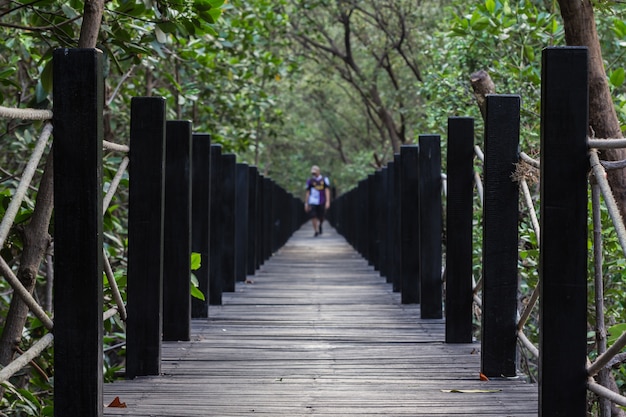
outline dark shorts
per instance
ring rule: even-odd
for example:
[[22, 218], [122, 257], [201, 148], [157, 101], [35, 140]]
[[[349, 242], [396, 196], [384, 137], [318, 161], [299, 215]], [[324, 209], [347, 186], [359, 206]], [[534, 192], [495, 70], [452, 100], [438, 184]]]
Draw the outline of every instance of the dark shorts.
[[315, 217], [320, 220], [324, 219], [325, 210], [325, 206], [323, 205], [309, 205], [310, 209], [309, 214], [312, 218]]

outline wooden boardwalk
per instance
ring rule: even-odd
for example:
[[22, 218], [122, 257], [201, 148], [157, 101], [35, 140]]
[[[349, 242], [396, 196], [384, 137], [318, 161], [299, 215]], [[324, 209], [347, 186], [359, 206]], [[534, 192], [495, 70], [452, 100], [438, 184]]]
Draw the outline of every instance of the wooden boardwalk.
[[[418, 305], [400, 305], [400, 296], [329, 226], [321, 237], [313, 238], [311, 226], [307, 224], [297, 232], [281, 250], [265, 263], [248, 284], [238, 283], [236, 292], [224, 294], [224, 306], [210, 306], [210, 320], [193, 320], [191, 342], [168, 342], [163, 344], [163, 375], [105, 384], [104, 405], [109, 404], [117, 395], [127, 408], [105, 408], [104, 416], [291, 416], [537, 416], [537, 386], [518, 380], [480, 381], [480, 344], [445, 345], [443, 320], [420, 320]], [[478, 390], [491, 392], [454, 392], [459, 390]]]

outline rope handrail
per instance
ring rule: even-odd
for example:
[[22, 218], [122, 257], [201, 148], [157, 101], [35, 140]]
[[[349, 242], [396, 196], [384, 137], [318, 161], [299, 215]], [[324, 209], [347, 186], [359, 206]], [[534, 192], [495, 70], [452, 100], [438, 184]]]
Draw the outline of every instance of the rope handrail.
[[126, 321], [127, 315], [126, 310], [121, 294], [117, 285], [113, 271], [108, 258], [105, 251], [103, 249], [103, 263], [107, 280], [112, 291], [113, 297], [122, 320]]
[[[617, 206], [606, 177], [606, 173], [600, 163], [596, 149], [592, 149], [590, 153], [591, 167], [598, 185], [602, 193], [606, 206], [615, 228], [622, 251], [626, 254], [626, 231]], [[596, 375], [615, 355], [619, 353], [626, 344], [626, 333], [623, 333], [605, 352], [598, 356], [594, 362], [588, 366], [587, 371], [590, 376]]]
[[474, 147], [474, 151], [479, 160], [484, 163], [485, 159], [484, 153], [482, 151], [478, 145], [475, 145]]
[[602, 149], [609, 149], [626, 148], [626, 139], [622, 138], [608, 138], [604, 139], [588, 138], [587, 141], [589, 148]]
[[105, 196], [103, 199], [103, 214], [105, 214], [115, 193], [116, 192], [122, 177], [125, 171], [129, 164], [129, 157], [124, 157], [113, 179], [112, 180]]
[[46, 147], [52, 131], [52, 124], [47, 123], [44, 127], [31, 156], [25, 168], [20, 182], [0, 224], [0, 248], [3, 246], [15, 219], [38, 166]]
[[539, 358], [539, 350], [527, 337], [524, 332], [520, 329], [518, 329], [517, 334], [518, 339], [528, 350], [535, 358]]
[[540, 162], [541, 161], [534, 159], [524, 152], [520, 152], [519, 156], [520, 156], [521, 161], [522, 161], [536, 168], [540, 168]]
[[623, 396], [607, 388], [602, 385], [597, 383], [591, 376], [588, 380], [587, 385], [588, 390], [596, 394], [601, 397], [608, 399], [612, 402], [622, 406], [626, 406], [626, 397]]
[[53, 330], [53, 322], [43, 309], [21, 283], [4, 259], [5, 258], [0, 257], [0, 271], [5, 277], [13, 289], [22, 299], [26, 303], [30, 310], [43, 324], [48, 330]]
[[127, 153], [131, 152], [130, 151], [130, 147], [126, 145], [118, 144], [111, 142], [103, 140], [103, 148], [109, 150], [122, 152]]
[[0, 106], [0, 118], [11, 119], [38, 120], [48, 120], [52, 119], [54, 113], [50, 110], [40, 109], [25, 108], [25, 109], [5, 107], [6, 106]]
[[31, 361], [38, 356], [53, 342], [54, 337], [52, 333], [47, 333], [38, 341], [25, 352], [6, 366], [0, 370], [0, 384], [6, 381], [10, 378], [17, 372], [27, 365]]

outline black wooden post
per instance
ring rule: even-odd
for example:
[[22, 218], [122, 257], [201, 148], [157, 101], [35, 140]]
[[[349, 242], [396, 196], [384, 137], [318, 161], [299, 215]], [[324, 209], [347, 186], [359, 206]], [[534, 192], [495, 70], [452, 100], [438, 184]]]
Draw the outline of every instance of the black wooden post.
[[401, 154], [394, 154], [393, 177], [393, 210], [391, 214], [390, 225], [392, 229], [391, 241], [392, 245], [391, 249], [392, 275], [392, 287], [394, 292], [401, 292], [402, 264], [401, 230], [402, 226], [401, 221], [402, 218], [401, 211], [402, 206], [401, 201]]
[[164, 235], [164, 242], [165, 254], [163, 262], [163, 341], [190, 340], [191, 312], [190, 287], [191, 262], [192, 182], [191, 178], [192, 166], [192, 127], [190, 121], [176, 121], [166, 122], [166, 157]]
[[196, 318], [208, 318], [208, 309], [210, 258], [210, 164], [211, 136], [207, 134], [193, 134], [192, 145], [192, 251], [201, 254], [201, 267], [193, 272], [198, 281], [198, 289], [203, 293], [205, 300], [193, 298], [191, 317]]
[[220, 275], [221, 268], [221, 251], [222, 245], [221, 238], [222, 234], [221, 209], [223, 201], [222, 198], [222, 184], [223, 180], [222, 167], [221, 145], [211, 145], [210, 166], [210, 202], [211, 206], [210, 215], [210, 232], [209, 289], [209, 305], [222, 305], [223, 280]]
[[406, 304], [420, 302], [419, 266], [419, 191], [418, 160], [419, 154], [417, 145], [406, 145], [401, 147], [401, 211], [401, 260], [402, 264], [401, 271], [401, 303]]
[[260, 172], [257, 176], [257, 215], [255, 223], [256, 223], [256, 269], [260, 268], [264, 261], [264, 241], [265, 229], [264, 225], [265, 217], [265, 207], [264, 184], [265, 183], [263, 175]]
[[126, 374], [127, 379], [139, 376], [160, 374], [161, 363], [163, 257], [164, 251], [163, 246], [165, 152], [165, 101], [161, 98], [133, 98], [131, 106], [130, 144], [131, 150], [130, 166], [128, 238], [129, 242], [127, 298], [128, 308], [127, 331]]
[[420, 254], [419, 258], [420, 272], [421, 299], [420, 308], [422, 318], [431, 319], [437, 319], [442, 317], [442, 217], [441, 190], [441, 163], [440, 140], [439, 135], [419, 135], [419, 175], [420, 181], [419, 190]]
[[254, 275], [257, 267], [257, 226], [259, 222], [258, 219], [258, 196], [257, 192], [258, 180], [258, 169], [254, 166], [249, 166], [248, 193], [248, 231], [247, 242], [248, 246], [247, 251], [247, 275]]
[[235, 258], [235, 267], [236, 281], [246, 281], [247, 261], [248, 257], [247, 252], [248, 248], [247, 244], [248, 232], [248, 210], [249, 204], [248, 200], [249, 192], [249, 168], [247, 164], [241, 163], [236, 163], [236, 194], [235, 199], [236, 203], [235, 216]]
[[380, 198], [381, 200], [379, 217], [378, 221], [380, 222], [380, 253], [379, 257], [380, 265], [380, 276], [385, 277], [386, 282], [390, 282], [389, 277], [389, 251], [387, 247], [389, 243], [389, 232], [388, 234], [389, 220], [387, 214], [389, 211], [389, 199], [391, 195], [389, 191], [389, 182], [388, 178], [389, 174], [389, 165], [380, 170], [381, 179], [380, 190]]
[[102, 189], [103, 92], [102, 53], [94, 49], [59, 49], [54, 52], [53, 60], [54, 84], [54, 145], [53, 156], [54, 172], [55, 274], [57, 278], [54, 288], [55, 336], [54, 358], [55, 362], [54, 415], [58, 417], [73, 415], [90, 416], [101, 416], [103, 411], [102, 396], [103, 343], [102, 258]]
[[355, 196], [357, 208], [354, 213], [356, 222], [356, 249], [366, 260], [368, 256], [367, 250], [368, 244], [367, 242], [368, 238], [368, 231], [369, 231], [367, 219], [368, 199], [367, 180], [360, 180], [357, 186]]
[[376, 187], [377, 183], [375, 174], [369, 174], [367, 179], [368, 185], [368, 225], [367, 223], [368, 231], [368, 264], [376, 268], [378, 263], [378, 249], [377, 242], [378, 234], [376, 218], [376, 205], [379, 198]]
[[222, 168], [223, 172], [222, 183], [222, 198], [221, 211], [222, 235], [220, 239], [222, 247], [221, 253], [222, 259], [220, 265], [222, 270], [219, 274], [222, 278], [223, 292], [235, 292], [236, 265], [235, 262], [236, 257], [235, 250], [235, 201], [236, 195], [235, 191], [236, 181], [236, 156], [231, 153], [222, 155]]
[[383, 217], [383, 205], [385, 204], [383, 200], [383, 190], [384, 186], [383, 181], [383, 174], [381, 169], [374, 174], [373, 181], [373, 189], [371, 193], [374, 198], [371, 204], [370, 212], [372, 213], [371, 219], [372, 223], [372, 228], [373, 240], [374, 240], [372, 252], [374, 254], [373, 261], [374, 269], [380, 271], [382, 276], [382, 267], [381, 265], [383, 261], [382, 238], [382, 231], [383, 225], [382, 221]]
[[271, 179], [267, 177], [263, 177], [262, 195], [263, 197], [263, 214], [262, 225], [263, 231], [262, 240], [263, 262], [271, 257], [271, 249], [273, 224], [272, 197], [272, 186]]
[[513, 178], [519, 158], [520, 106], [520, 97], [516, 95], [488, 95], [486, 99], [487, 107], [485, 127], [484, 200], [483, 213], [483, 287], [482, 294], [481, 365], [482, 373], [489, 377], [511, 377], [517, 374], [516, 364], [517, 338], [516, 334], [518, 277], [517, 272], [518, 255], [519, 185]]
[[472, 260], [473, 198], [474, 123], [474, 118], [462, 117], [450, 117], [448, 121], [447, 180], [448, 189], [446, 211], [447, 228], [446, 285], [446, 343], [470, 343], [472, 339], [472, 308], [473, 300], [472, 277]]
[[586, 415], [586, 408], [587, 306], [587, 174], [589, 166], [587, 152], [588, 110], [588, 49], [581, 47], [545, 48], [542, 58], [541, 131], [541, 207], [540, 265], [539, 270], [541, 286], [540, 323], [539, 415], [543, 417], [563, 416], [574, 417]]

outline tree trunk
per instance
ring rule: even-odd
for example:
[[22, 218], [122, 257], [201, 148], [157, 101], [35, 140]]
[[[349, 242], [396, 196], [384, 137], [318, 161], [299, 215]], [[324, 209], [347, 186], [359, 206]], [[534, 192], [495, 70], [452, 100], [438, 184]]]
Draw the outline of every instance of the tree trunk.
[[104, 6], [104, 0], [86, 0], [84, 6], [83, 22], [81, 28], [80, 37], [78, 43], [78, 48], [95, 48], [97, 44], [98, 36], [102, 18]]
[[[622, 138], [622, 133], [610, 93], [603, 61], [594, 15], [593, 7], [590, 0], [559, 0], [561, 15], [563, 19], [567, 44], [571, 46], [587, 46], [589, 53], [589, 121], [592, 135], [598, 138]], [[626, 176], [623, 169], [608, 171], [608, 179], [624, 220], [626, 218]], [[615, 161], [626, 159], [626, 149], [615, 149], [602, 151], [603, 159]]]

